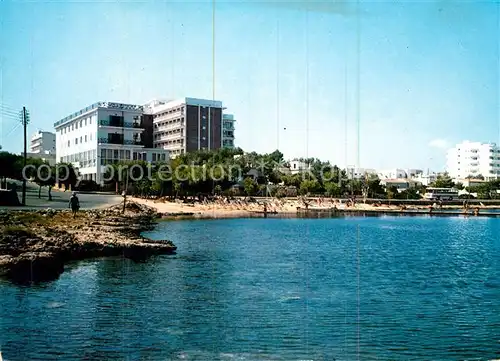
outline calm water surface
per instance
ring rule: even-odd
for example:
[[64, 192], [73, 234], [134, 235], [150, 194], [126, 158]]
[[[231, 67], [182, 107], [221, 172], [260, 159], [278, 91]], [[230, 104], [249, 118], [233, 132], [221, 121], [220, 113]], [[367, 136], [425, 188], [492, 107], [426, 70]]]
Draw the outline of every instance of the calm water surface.
[[148, 236], [172, 239], [178, 247], [178, 255], [160, 257], [146, 264], [137, 264], [121, 259], [94, 260], [72, 264], [57, 281], [28, 289], [0, 282], [0, 347], [6, 360], [358, 360], [407, 360], [488, 360], [500, 356], [500, 218], [355, 217], [331, 219], [248, 219], [164, 222]]

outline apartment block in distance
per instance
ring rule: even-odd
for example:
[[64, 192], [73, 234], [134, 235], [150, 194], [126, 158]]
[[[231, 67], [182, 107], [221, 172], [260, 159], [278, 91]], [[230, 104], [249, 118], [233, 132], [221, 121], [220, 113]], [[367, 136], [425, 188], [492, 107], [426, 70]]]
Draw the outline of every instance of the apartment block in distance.
[[27, 151], [27, 158], [37, 158], [42, 160], [50, 165], [56, 165], [56, 135], [53, 133], [39, 130], [31, 137], [30, 144], [30, 148], [28, 153]]
[[223, 123], [222, 130], [222, 147], [232, 149], [236, 146], [234, 145], [235, 135], [234, 136], [235, 129], [234, 124], [236, 120], [234, 119], [234, 115], [230, 114], [223, 114], [223, 120], [222, 118]]
[[461, 179], [469, 177], [475, 177], [481, 175], [487, 180], [496, 179], [500, 176], [500, 148], [494, 143], [489, 143], [465, 141], [456, 145], [452, 148], [448, 150], [447, 157], [447, 171], [450, 176], [455, 179]]
[[209, 150], [218, 149], [222, 147], [222, 120], [223, 106], [221, 101], [217, 101], [192, 98], [180, 98], [182, 99], [168, 101], [154, 100], [144, 106], [144, 113], [152, 115], [154, 125], [153, 134], [153, 138], [154, 147], [169, 150], [171, 158], [187, 152], [204, 149]]
[[30, 145], [30, 153], [37, 154], [56, 154], [56, 135], [53, 133], [45, 131], [38, 130], [31, 138]]
[[58, 162], [72, 163], [78, 170], [82, 179], [94, 180], [101, 185], [107, 165], [122, 161], [141, 160], [150, 162], [159, 161], [168, 161], [169, 157], [168, 151], [161, 149], [153, 149], [153, 124], [152, 117], [143, 114], [143, 107], [138, 105], [107, 102], [97, 102], [62, 119], [54, 124], [56, 132], [56, 157]]

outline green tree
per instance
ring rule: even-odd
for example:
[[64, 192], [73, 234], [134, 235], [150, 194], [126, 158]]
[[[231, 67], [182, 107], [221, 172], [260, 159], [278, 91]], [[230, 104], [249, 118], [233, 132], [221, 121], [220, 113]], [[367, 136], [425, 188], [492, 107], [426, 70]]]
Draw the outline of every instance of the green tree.
[[389, 200], [397, 198], [398, 194], [398, 190], [397, 187], [393, 186], [389, 186], [387, 189], [387, 197]]
[[0, 189], [2, 186], [2, 181], [4, 181], [6, 187], [7, 182], [7, 178], [18, 179], [22, 179], [22, 157], [8, 152], [0, 152]]
[[307, 195], [311, 193], [317, 193], [320, 188], [320, 185], [318, 181], [314, 179], [306, 179], [301, 182], [300, 186], [299, 191], [301, 195]]
[[342, 190], [338, 183], [331, 181], [327, 181], [329, 182], [324, 183], [324, 187], [328, 195], [333, 197], [337, 197], [341, 196], [342, 192]]
[[451, 188], [455, 185], [453, 181], [446, 172], [445, 174], [439, 175], [438, 176], [435, 181], [431, 184], [431, 187], [440, 188]]
[[251, 196], [254, 195], [258, 188], [258, 184], [250, 177], [246, 177], [243, 182], [244, 190], [247, 196]]

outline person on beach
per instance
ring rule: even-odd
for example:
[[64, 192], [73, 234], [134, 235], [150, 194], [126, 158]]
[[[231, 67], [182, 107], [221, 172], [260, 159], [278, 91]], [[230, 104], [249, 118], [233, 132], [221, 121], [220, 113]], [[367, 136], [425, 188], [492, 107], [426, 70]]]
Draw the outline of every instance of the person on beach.
[[76, 214], [80, 207], [79, 200], [75, 191], [73, 193], [69, 201], [69, 206], [71, 209], [73, 214], [73, 218], [77, 217], [76, 216]]

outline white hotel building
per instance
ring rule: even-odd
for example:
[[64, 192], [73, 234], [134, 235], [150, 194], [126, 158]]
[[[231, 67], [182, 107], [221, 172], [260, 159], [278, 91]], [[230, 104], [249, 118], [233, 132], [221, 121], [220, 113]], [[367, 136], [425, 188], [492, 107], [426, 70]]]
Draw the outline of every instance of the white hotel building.
[[494, 143], [486, 143], [465, 141], [448, 150], [447, 158], [447, 171], [450, 176], [455, 179], [463, 179], [470, 176], [474, 177], [481, 175], [487, 179], [496, 179], [500, 177], [500, 148]]
[[170, 158], [168, 151], [163, 149], [152, 149], [152, 118], [150, 125], [143, 115], [143, 106], [136, 105], [106, 102], [98, 102], [70, 115], [54, 124], [56, 132], [56, 161], [72, 163], [78, 170], [82, 179], [95, 180], [98, 184], [102, 184], [102, 177], [106, 170], [106, 165], [128, 160], [161, 161], [166, 161]]

